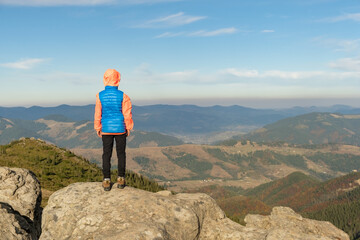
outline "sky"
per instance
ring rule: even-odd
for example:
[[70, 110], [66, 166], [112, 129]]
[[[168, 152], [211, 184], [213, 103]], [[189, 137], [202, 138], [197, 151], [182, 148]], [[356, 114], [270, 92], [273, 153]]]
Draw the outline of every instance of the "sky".
[[260, 108], [276, 108], [296, 106], [328, 106], [340, 103], [360, 108], [360, 2], [356, 0], [166, 0], [0, 0], [0, 106], [55, 106], [63, 104], [76, 105], [94, 104], [98, 92], [104, 89], [102, 78], [105, 71], [110, 68], [118, 70], [121, 74], [120, 89], [129, 95], [134, 105], [169, 104], [194, 104], [202, 106], [219, 105], [238, 105]]

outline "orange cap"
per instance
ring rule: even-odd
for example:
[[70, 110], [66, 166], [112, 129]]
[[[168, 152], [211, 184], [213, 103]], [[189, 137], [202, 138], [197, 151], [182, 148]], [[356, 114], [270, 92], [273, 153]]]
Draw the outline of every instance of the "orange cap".
[[105, 73], [103, 79], [104, 85], [107, 86], [118, 86], [121, 78], [120, 73], [114, 69], [107, 69]]

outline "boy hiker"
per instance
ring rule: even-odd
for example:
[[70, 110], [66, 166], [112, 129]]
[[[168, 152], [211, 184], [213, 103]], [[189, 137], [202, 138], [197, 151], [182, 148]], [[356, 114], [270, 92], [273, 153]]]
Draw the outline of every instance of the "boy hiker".
[[102, 157], [103, 165], [103, 173], [104, 177], [102, 185], [105, 191], [109, 191], [111, 187], [110, 173], [111, 163], [110, 163], [112, 154], [114, 138], [116, 142], [116, 149], [118, 161], [118, 170], [117, 187], [121, 189], [125, 187], [125, 179], [126, 157], [125, 149], [126, 147], [126, 137], [129, 136], [134, 124], [132, 118], [132, 112], [131, 114], [132, 107], [130, 99], [127, 95], [118, 89], [118, 87], [120, 80], [120, 73], [113, 69], [107, 69], [103, 78], [105, 89], [96, 95], [96, 102], [94, 120], [94, 127], [99, 137], [102, 137], [103, 147], [103, 153]]

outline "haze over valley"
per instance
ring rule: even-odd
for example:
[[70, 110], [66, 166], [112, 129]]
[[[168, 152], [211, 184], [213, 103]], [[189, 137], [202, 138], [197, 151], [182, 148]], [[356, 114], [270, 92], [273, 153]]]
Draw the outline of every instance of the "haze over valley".
[[[177, 191], [215, 183], [219, 185], [247, 188], [281, 178], [295, 171], [300, 171], [319, 179], [324, 180], [340, 176], [357, 169], [360, 162], [359, 154], [360, 137], [360, 109], [340, 105], [329, 107], [294, 108], [278, 110], [245, 108], [240, 106], [222, 107], [224, 106], [202, 107], [191, 105], [154, 105], [140, 107], [134, 106], [133, 114], [135, 129], [128, 139], [128, 168], [158, 181]], [[93, 130], [92, 116], [94, 105], [74, 106], [61, 105], [57, 107], [7, 108], [0, 108], [0, 112], [3, 116], [0, 120], [0, 143], [5, 144], [23, 137], [39, 138], [58, 146], [67, 148], [101, 166], [102, 143]], [[113, 157], [113, 167], [116, 167], [115, 157]]]

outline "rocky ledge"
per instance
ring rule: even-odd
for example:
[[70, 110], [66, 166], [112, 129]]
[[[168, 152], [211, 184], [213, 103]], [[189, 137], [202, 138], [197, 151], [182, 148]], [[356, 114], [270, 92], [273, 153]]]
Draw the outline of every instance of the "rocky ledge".
[[[212, 198], [205, 194], [180, 194], [173, 195], [168, 191], [153, 193], [129, 187], [122, 189], [113, 188], [108, 193], [103, 190], [99, 182], [72, 184], [52, 194], [42, 214], [42, 227], [41, 240], [82, 239], [104, 240], [109, 239], [134, 239], [141, 240], [150, 239], [187, 240], [191, 239], [216, 240], [228, 239], [247, 240], [279, 240], [284, 239], [305, 240], [349, 240], [348, 235], [328, 222], [317, 221], [304, 218], [289, 208], [283, 207], [274, 207], [270, 216], [248, 215], [245, 220], [247, 226], [242, 226], [228, 219]], [[6, 190], [12, 183], [7, 180], [7, 184], [0, 185], [1, 202], [0, 207], [0, 234], [8, 239], [37, 239], [36, 231], [32, 230], [33, 224], [31, 217], [36, 215], [38, 198], [34, 198], [34, 215], [29, 210], [20, 210], [16, 204], [6, 198], [13, 199], [18, 191]], [[0, 168], [0, 173], [15, 176], [20, 170]], [[36, 181], [25, 181], [25, 184], [36, 184]], [[33, 176], [24, 170], [25, 176]], [[0, 175], [0, 180], [9, 179]], [[27, 206], [25, 200], [23, 206]]]
[[254, 240], [305, 239], [309, 240], [316, 239], [349, 239], [346, 233], [338, 229], [328, 222], [322, 222], [303, 218], [288, 207], [275, 207], [270, 216], [250, 215], [246, 217], [246, 228], [228, 219], [212, 198], [205, 194], [180, 194], [173, 195], [168, 191], [153, 193], [129, 187], [121, 190], [114, 187], [110, 192], [104, 192], [100, 183], [75, 183], [54, 193], [51, 197], [43, 213], [42, 234], [40, 239], [99, 239], [181, 239], [185, 240], [194, 239], [239, 239]]

